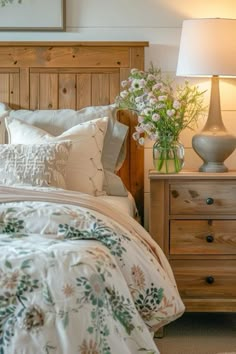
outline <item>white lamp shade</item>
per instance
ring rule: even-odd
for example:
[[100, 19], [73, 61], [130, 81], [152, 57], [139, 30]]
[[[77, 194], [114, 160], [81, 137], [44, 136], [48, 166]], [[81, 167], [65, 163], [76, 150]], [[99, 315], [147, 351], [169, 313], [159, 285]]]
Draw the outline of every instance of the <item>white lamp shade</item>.
[[200, 19], [186, 20], [183, 22], [178, 61], [176, 76], [211, 76], [215, 75], [224, 76], [236, 76], [236, 19], [228, 19], [213, 18], [209, 19]]

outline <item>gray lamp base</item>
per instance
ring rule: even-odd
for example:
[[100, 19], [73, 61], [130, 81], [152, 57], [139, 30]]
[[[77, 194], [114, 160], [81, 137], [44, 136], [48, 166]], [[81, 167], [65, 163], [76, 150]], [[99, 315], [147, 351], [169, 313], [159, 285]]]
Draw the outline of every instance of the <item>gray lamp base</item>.
[[224, 172], [228, 172], [228, 168], [223, 164], [225, 163], [209, 162], [205, 162], [199, 169], [200, 172], [216, 173]]
[[214, 134], [209, 132], [202, 132], [193, 136], [192, 143], [193, 148], [198, 155], [204, 162], [202, 166], [199, 169], [200, 172], [210, 172], [214, 173], [223, 172], [227, 172], [228, 168], [224, 165], [224, 161], [228, 158], [235, 148], [236, 142], [236, 138], [232, 135], [228, 134], [225, 132], [218, 132]]
[[227, 172], [228, 170], [226, 166], [224, 165], [224, 161], [229, 157], [234, 150], [236, 146], [236, 137], [235, 137], [227, 132], [222, 120], [221, 114], [220, 101], [219, 84], [219, 80], [217, 76], [213, 76], [211, 81], [212, 83], [211, 95], [208, 119], [203, 129], [200, 133], [193, 136], [192, 140], [192, 144], [193, 148], [203, 161], [205, 163], [200, 167], [199, 171], [204, 172]]

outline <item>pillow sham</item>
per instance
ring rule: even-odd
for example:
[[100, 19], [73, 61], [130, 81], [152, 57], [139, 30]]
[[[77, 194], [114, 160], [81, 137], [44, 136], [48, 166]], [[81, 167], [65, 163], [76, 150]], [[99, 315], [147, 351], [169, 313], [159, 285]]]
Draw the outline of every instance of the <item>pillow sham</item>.
[[113, 172], [118, 170], [124, 162], [126, 154], [126, 151], [124, 142], [127, 136], [128, 128], [127, 126], [117, 121], [117, 110], [114, 104], [113, 105], [95, 106], [89, 106], [77, 111], [70, 109], [48, 110], [10, 110], [8, 111], [8, 115], [12, 118], [16, 118], [40, 128], [54, 136], [60, 135], [65, 131], [80, 123], [86, 122], [103, 117], [109, 117], [106, 138], [105, 136], [104, 146], [102, 154], [102, 161], [104, 168]]
[[106, 117], [79, 124], [71, 128], [60, 135], [55, 137], [43, 130], [17, 119], [6, 117], [5, 120], [10, 144], [27, 144], [51, 142], [59, 142], [65, 140], [70, 140], [72, 144], [67, 167], [67, 178], [66, 180], [68, 189], [94, 195], [99, 195], [103, 194], [103, 187], [104, 173], [101, 158], [104, 141], [108, 122], [108, 118]]
[[103, 188], [106, 192], [107, 195], [112, 196], [128, 197], [128, 192], [120, 177], [117, 175], [107, 170], [104, 170], [104, 179]]
[[66, 167], [71, 145], [71, 141], [64, 141], [66, 142], [28, 145], [20, 144], [15, 145], [3, 144], [0, 145], [0, 183], [8, 185], [24, 184], [34, 186], [50, 186], [62, 188], [66, 188], [65, 176], [66, 174]]
[[[103, 189], [108, 195], [117, 195], [117, 190], [124, 191], [120, 196], [127, 196], [128, 194], [121, 179], [116, 177], [116, 173], [122, 166], [126, 156], [126, 142], [128, 127], [125, 125], [117, 121], [117, 110], [114, 103], [113, 105], [93, 106], [89, 106], [77, 111], [70, 109], [48, 110], [12, 110], [4, 104], [4, 112], [8, 111], [7, 113], [11, 118], [16, 118], [40, 128], [54, 136], [58, 136], [75, 125], [102, 117], [109, 117], [108, 125], [103, 147], [102, 158], [102, 163], [105, 171], [109, 171]], [[0, 142], [5, 144], [5, 125], [0, 115], [0, 122], [2, 121], [0, 128]]]

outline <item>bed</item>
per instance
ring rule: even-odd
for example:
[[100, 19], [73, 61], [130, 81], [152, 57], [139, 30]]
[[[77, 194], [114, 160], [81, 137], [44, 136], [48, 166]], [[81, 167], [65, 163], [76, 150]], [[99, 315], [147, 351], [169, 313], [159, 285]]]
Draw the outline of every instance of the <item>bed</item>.
[[143, 218], [143, 150], [131, 139], [137, 117], [127, 112], [117, 112], [113, 102], [120, 89], [120, 82], [126, 79], [131, 68], [143, 69], [145, 42], [0, 42], [0, 120], [1, 124], [0, 169], [0, 354], [55, 353], [59, 354], [116, 353], [160, 353], [152, 337], [155, 331], [182, 315], [184, 310], [170, 266], [160, 248], [141, 225]]

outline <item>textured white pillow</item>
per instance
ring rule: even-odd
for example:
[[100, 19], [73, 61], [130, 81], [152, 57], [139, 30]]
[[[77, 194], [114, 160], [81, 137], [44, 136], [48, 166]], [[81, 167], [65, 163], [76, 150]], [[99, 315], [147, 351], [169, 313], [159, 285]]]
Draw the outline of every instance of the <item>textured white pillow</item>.
[[21, 184], [35, 186], [50, 186], [62, 188], [66, 188], [65, 176], [66, 174], [66, 167], [71, 146], [71, 142], [50, 143], [29, 145], [19, 144], [16, 145], [12, 144], [0, 144], [0, 183], [10, 185]]
[[9, 143], [12, 144], [30, 144], [42, 142], [57, 142], [65, 140], [69, 140], [72, 142], [72, 146], [68, 161], [67, 170], [67, 188], [71, 190], [78, 191], [93, 195], [99, 195], [103, 194], [102, 185], [103, 187], [104, 173], [101, 158], [102, 152], [108, 121], [106, 117], [79, 124], [71, 128], [60, 135], [55, 137], [43, 130], [17, 119], [6, 117], [5, 121], [8, 133]]

